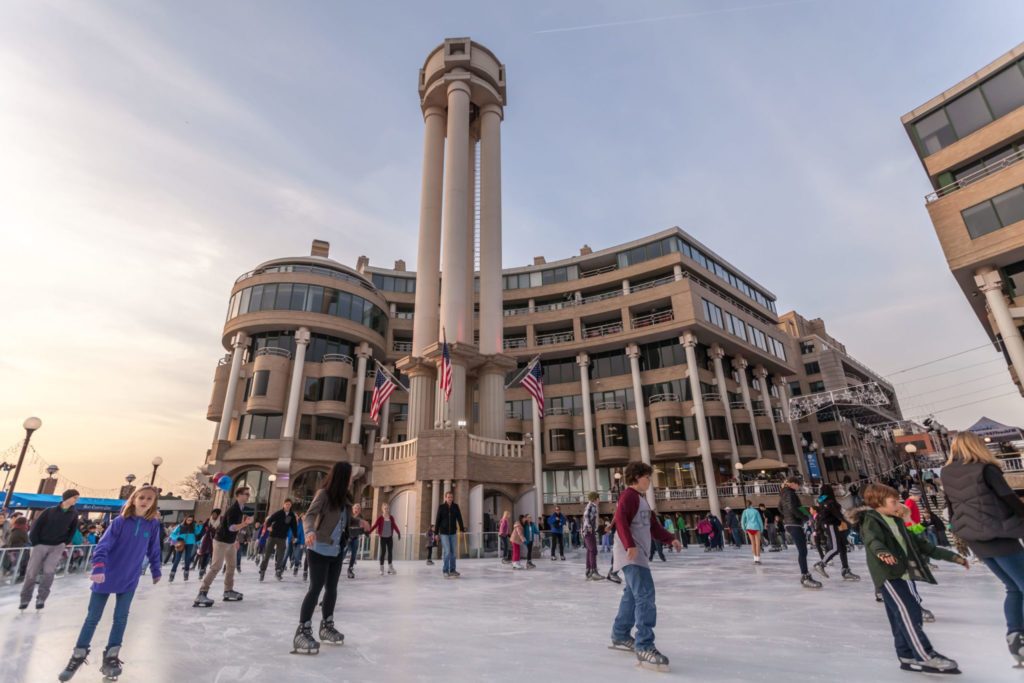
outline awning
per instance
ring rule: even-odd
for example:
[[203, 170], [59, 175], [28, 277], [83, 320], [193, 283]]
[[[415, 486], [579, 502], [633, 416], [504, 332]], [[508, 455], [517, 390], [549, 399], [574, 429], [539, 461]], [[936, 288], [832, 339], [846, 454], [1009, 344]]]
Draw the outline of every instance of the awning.
[[760, 458], [743, 463], [743, 471], [747, 472], [765, 470], [770, 470], [785, 469], [789, 467], [787, 464], [781, 461], [768, 458]]
[[[43, 509], [55, 506], [63, 502], [59, 495], [46, 494], [14, 493], [7, 506], [13, 509], [25, 509], [34, 510]], [[80, 497], [75, 508], [82, 512], [119, 512], [126, 501], [117, 499], [94, 498]]]

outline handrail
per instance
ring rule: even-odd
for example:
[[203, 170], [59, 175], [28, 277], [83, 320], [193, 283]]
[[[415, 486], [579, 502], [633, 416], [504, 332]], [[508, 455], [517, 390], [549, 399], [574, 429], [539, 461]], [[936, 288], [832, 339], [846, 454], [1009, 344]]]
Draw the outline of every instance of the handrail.
[[393, 341], [393, 351], [400, 352], [412, 352], [412, 341]]
[[586, 271], [582, 271], [578, 274], [580, 278], [585, 278], [616, 270], [618, 269], [618, 264], [610, 264], [610, 265]]
[[353, 365], [353, 360], [350, 356], [343, 354], [326, 353], [322, 356], [321, 363], [334, 362], [340, 362]]
[[672, 321], [674, 317], [672, 310], [667, 310], [632, 318], [632, 327], [635, 329], [650, 326], [668, 321]]
[[550, 345], [570, 342], [574, 341], [574, 332], [558, 332], [542, 335], [537, 335], [536, 340], [536, 345]]
[[[24, 581], [25, 572], [32, 549], [29, 545], [22, 547], [0, 548], [0, 586], [7, 585], [13, 585]], [[90, 559], [96, 545], [80, 544], [65, 547], [54, 574], [57, 578], [71, 574], [85, 574], [89, 572], [91, 566]]]
[[408, 413], [399, 413], [390, 418], [394, 423], [403, 422], [407, 422], [408, 418]]
[[705, 401], [716, 401], [720, 402], [722, 400], [720, 392], [702, 392], [702, 399]]
[[524, 308], [504, 309], [503, 312], [504, 316], [513, 316], [517, 315], [528, 314], [530, 311], [529, 307], [522, 307]]
[[257, 350], [255, 355], [258, 356], [270, 355], [282, 357], [287, 359], [291, 359], [292, 355], [291, 351], [278, 347], [267, 346]]
[[729, 405], [730, 405], [730, 409], [736, 410], [745, 409], [747, 405], [742, 401], [731, 401]]
[[619, 297], [624, 295], [624, 292], [622, 288], [617, 289], [599, 294], [591, 295], [580, 299], [579, 304], [585, 304], [592, 303]]
[[527, 345], [527, 340], [526, 336], [521, 338], [509, 338], [503, 340], [503, 349], [521, 348], [525, 348]]
[[469, 452], [472, 454], [494, 457], [513, 458], [522, 458], [525, 441], [510, 441], [502, 439], [495, 439], [469, 434]]
[[1024, 471], [1024, 458], [1017, 456], [1019, 457], [1001, 458], [999, 461], [1001, 468], [1006, 472], [1019, 472]]
[[675, 275], [670, 275], [630, 287], [630, 294], [652, 288], [675, 281]]
[[376, 460], [383, 462], [390, 462], [410, 459], [416, 456], [418, 437], [407, 441], [393, 444], [382, 444], [378, 443]]
[[583, 334], [584, 338], [590, 338], [621, 333], [623, 329], [622, 321], [598, 325], [593, 327], [583, 327]]
[[595, 411], [610, 410], [623, 410], [624, 406], [622, 403], [613, 401], [603, 402], [596, 404]]
[[548, 416], [572, 415], [572, 410], [567, 408], [561, 407], [553, 407], [545, 410], [543, 415]]
[[674, 393], [659, 393], [651, 396], [648, 400], [648, 405], [663, 402], [680, 402], [680, 396]]
[[943, 197], [967, 186], [983, 178], [994, 174], [1024, 159], [1024, 148], [1014, 153], [1006, 156], [991, 165], [986, 166], [936, 190], [925, 197], [926, 204], [932, 203]]

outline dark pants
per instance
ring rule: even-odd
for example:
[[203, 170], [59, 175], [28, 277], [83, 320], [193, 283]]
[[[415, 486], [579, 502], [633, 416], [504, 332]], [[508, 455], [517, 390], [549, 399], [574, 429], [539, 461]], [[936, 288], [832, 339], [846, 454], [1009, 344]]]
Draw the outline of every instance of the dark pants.
[[678, 533], [681, 542], [684, 548], [688, 548], [688, 540], [689, 532], [685, 529], [681, 529]]
[[171, 567], [171, 574], [174, 574], [183, 558], [183, 570], [186, 575], [188, 574], [192, 560], [192, 556], [194, 549], [194, 545], [185, 545], [184, 550], [180, 551], [175, 550]]
[[898, 657], [921, 660], [928, 660], [933, 649], [922, 629], [922, 613], [920, 605], [907, 581], [900, 579], [885, 581], [881, 591], [894, 638], [895, 647]]
[[807, 538], [801, 525], [786, 525], [785, 528], [789, 533], [792, 539], [793, 543], [797, 547], [798, 553], [798, 562], [802, 576], [809, 573], [807, 561]]
[[849, 570], [846, 544], [847, 546], [846, 533], [838, 530], [834, 525], [825, 525], [821, 532], [830, 545], [830, 549], [826, 552], [822, 559], [822, 563], [827, 565], [835, 558], [838, 553], [843, 569]]
[[503, 561], [507, 562], [511, 561], [511, 547], [509, 537], [504, 535], [499, 535], [501, 553], [501, 557]]
[[741, 528], [737, 527], [731, 527], [732, 538], [733, 544], [737, 547], [741, 547], [744, 543], [743, 538], [744, 534]]
[[586, 568], [588, 573], [597, 570], [597, 536], [595, 532], [584, 533], [583, 539], [586, 550]]
[[392, 564], [393, 554], [393, 543], [394, 537], [380, 537], [380, 550], [379, 555], [380, 565], [383, 566], [385, 559], [385, 552], [387, 555], [387, 561], [390, 566]]
[[532, 561], [532, 550], [533, 542], [531, 541], [525, 543], [527, 551], [527, 562], [529, 565]]
[[429, 543], [426, 548], [427, 552], [427, 561], [432, 561], [432, 556], [434, 547], [433, 543]]
[[305, 623], [311, 620], [321, 592], [323, 589], [322, 614], [325, 619], [333, 616], [335, 606], [337, 598], [337, 588], [342, 568], [343, 560], [340, 554], [335, 557], [326, 556], [310, 550], [308, 554], [310, 581], [308, 590], [301, 607], [300, 614], [300, 622]]
[[[76, 648], [88, 649], [92, 639], [111, 593], [101, 593], [93, 591], [90, 598], [87, 615], [76, 644]], [[108, 640], [107, 647], [121, 646], [126, 628], [130, 608], [134, 595], [134, 591], [124, 593], [114, 594], [116, 600], [112, 626]]]
[[555, 558], [555, 550], [557, 545], [559, 555], [564, 558], [564, 539], [562, 533], [551, 533], [551, 557]]
[[1007, 626], [1007, 633], [1024, 632], [1024, 551], [1012, 555], [993, 558], [987, 558], [982, 560], [985, 564], [1004, 584], [1006, 588], [1006, 595], [1004, 601], [1004, 615]]
[[284, 571], [286, 558], [286, 547], [287, 541], [285, 537], [280, 538], [270, 537], [266, 543], [260, 568], [261, 573], [265, 573], [272, 551], [275, 556], [275, 571], [279, 573]]
[[653, 559], [655, 553], [657, 553], [662, 561], [667, 561], [663, 551], [663, 544], [657, 541], [652, 539], [651, 545], [651, 549], [649, 555], [649, 560]]
[[247, 551], [248, 543], [239, 543], [239, 546], [236, 552], [236, 570], [240, 572], [243, 557], [246, 555]]
[[348, 542], [342, 549], [341, 555], [343, 563], [346, 552], [349, 554], [349, 571], [353, 569], [356, 562], [356, 556], [358, 553], [358, 549], [361, 537], [357, 536], [358, 537], [351, 538]]

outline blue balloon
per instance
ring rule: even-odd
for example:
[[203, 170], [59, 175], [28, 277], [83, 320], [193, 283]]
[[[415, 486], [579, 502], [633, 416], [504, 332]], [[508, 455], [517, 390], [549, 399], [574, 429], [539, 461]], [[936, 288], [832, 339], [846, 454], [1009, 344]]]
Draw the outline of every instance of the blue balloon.
[[226, 492], [230, 491], [233, 485], [233, 478], [227, 475], [223, 475], [217, 482], [216, 485], [219, 489]]

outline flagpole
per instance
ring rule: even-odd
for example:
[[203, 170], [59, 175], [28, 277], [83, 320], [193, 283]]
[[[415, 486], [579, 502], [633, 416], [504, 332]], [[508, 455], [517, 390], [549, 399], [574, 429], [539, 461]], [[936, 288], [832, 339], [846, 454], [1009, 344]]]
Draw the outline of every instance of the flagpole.
[[534, 470], [536, 498], [536, 508], [538, 524], [542, 518], [544, 508], [543, 491], [543, 466], [542, 457], [543, 455], [540, 410], [537, 399], [533, 397], [532, 402], [533, 442]]

